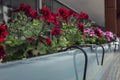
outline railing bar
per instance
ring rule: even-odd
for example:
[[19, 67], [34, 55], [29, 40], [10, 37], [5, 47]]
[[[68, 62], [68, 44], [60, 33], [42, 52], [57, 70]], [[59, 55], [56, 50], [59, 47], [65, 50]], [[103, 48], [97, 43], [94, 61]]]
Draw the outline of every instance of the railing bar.
[[[83, 80], [86, 80], [87, 67], [88, 61], [88, 57], [86, 53], [81, 47], [75, 46], [71, 46], [67, 48], [63, 51], [67, 51], [69, 49], [73, 48], [78, 49], [82, 51], [85, 57], [85, 61], [84, 68]], [[75, 67], [76, 79], [77, 80], [78, 80], [78, 75], [76, 65], [74, 65]], [[75, 54], [74, 54], [75, 56], [77, 55]]]

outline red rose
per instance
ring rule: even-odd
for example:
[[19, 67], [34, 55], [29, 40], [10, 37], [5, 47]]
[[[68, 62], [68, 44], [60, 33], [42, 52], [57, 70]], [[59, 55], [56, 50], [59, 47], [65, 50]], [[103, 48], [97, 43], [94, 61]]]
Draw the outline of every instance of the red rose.
[[53, 28], [51, 31], [51, 33], [54, 37], [54, 35], [57, 36], [61, 35], [61, 31], [60, 28]]
[[5, 57], [5, 52], [3, 46], [0, 45], [0, 59], [6, 58]]
[[3, 42], [8, 33], [7, 34], [6, 27], [5, 25], [0, 25], [0, 42]]

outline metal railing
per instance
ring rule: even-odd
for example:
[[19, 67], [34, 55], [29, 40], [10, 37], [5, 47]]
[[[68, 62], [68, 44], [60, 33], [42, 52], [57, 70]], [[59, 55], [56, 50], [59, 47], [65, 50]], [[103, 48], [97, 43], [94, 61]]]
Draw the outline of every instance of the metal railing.
[[98, 47], [102, 48], [102, 50], [101, 55], [102, 53], [101, 65], [103, 65], [104, 60], [105, 50], [103, 46], [99, 44], [86, 44], [82, 45], [78, 45], [81, 47], [84, 47], [82, 46], [86, 47], [90, 47], [91, 48], [91, 52], [93, 52], [93, 48], [95, 48], [95, 53], [98, 66], [100, 62], [99, 61], [98, 56], [98, 52], [97, 48], [100, 48]]
[[[82, 51], [83, 55], [84, 53], [85, 60], [84, 69], [83, 80], [86, 80], [87, 67], [88, 63], [88, 58], [87, 54], [81, 47], [75, 46], [71, 46], [67, 48], [63, 51], [66, 51], [73, 48], [76, 49], [80, 49], [78, 50]], [[76, 59], [76, 54], [78, 53], [75, 53], [73, 57], [74, 62], [73, 60], [74, 64], [76, 77], [76, 80], [79, 80], [77, 69], [76, 62], [75, 57]]]

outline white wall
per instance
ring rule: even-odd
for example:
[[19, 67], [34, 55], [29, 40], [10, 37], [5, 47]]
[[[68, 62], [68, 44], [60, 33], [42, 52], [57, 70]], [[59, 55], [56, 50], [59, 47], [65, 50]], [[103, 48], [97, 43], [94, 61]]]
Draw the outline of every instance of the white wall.
[[91, 20], [93, 20], [99, 25], [104, 27], [105, 25], [105, 19], [104, 15], [105, 17], [104, 6], [104, 0], [57, 0], [60, 1], [62, 3], [66, 4], [67, 6], [72, 8], [73, 9], [78, 12], [82, 11], [88, 14], [89, 14]]

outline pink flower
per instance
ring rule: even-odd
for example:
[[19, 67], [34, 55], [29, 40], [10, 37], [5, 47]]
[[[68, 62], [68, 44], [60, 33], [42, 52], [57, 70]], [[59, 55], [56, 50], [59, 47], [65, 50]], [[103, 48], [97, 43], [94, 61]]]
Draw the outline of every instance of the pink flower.
[[113, 39], [113, 35], [112, 32], [108, 31], [106, 31], [105, 35], [108, 41], [111, 41]]
[[84, 28], [84, 33], [89, 33], [91, 30], [91, 28], [86, 28], [85, 30]]
[[91, 32], [90, 33], [91, 38], [92, 37], [96, 36], [94, 31], [93, 31]]

